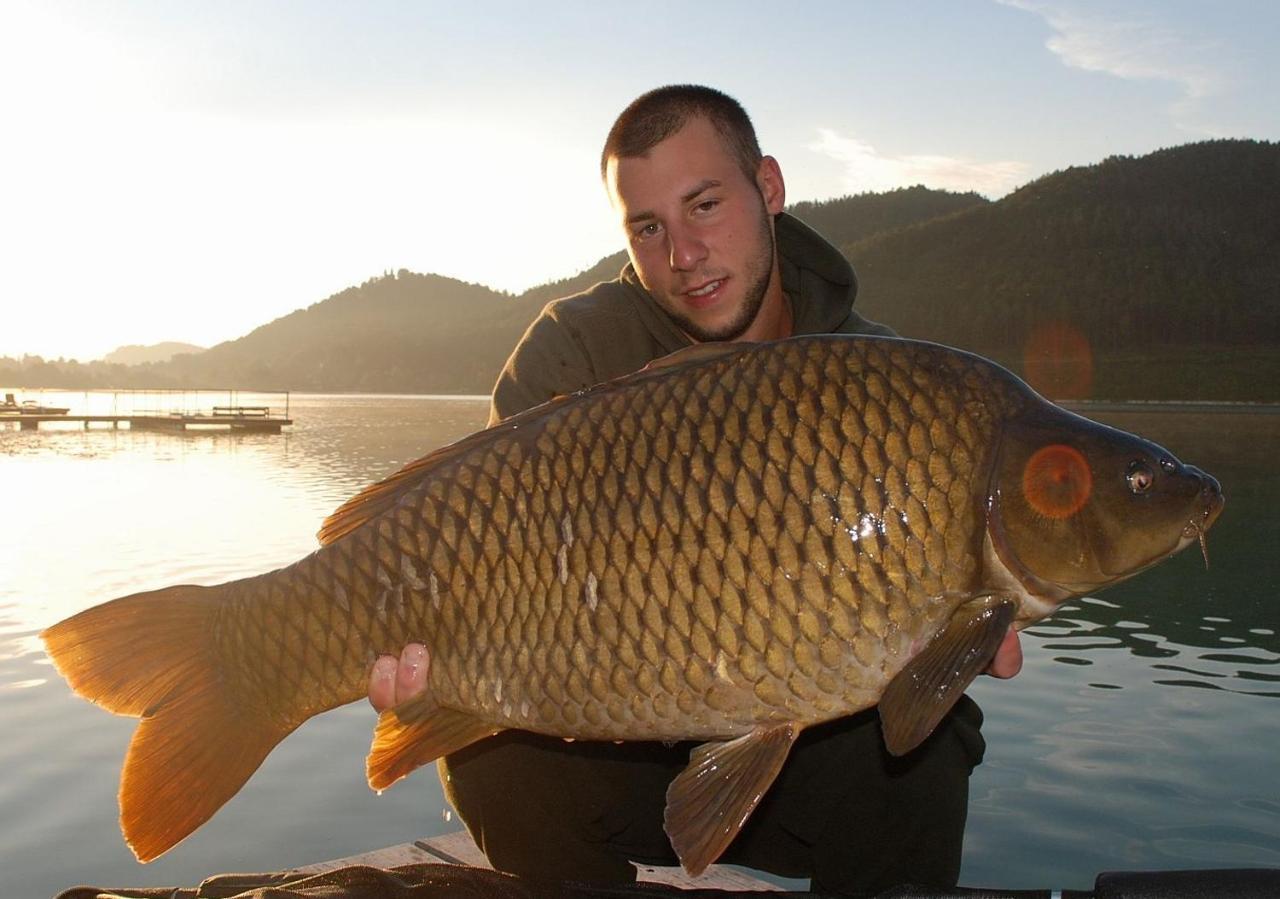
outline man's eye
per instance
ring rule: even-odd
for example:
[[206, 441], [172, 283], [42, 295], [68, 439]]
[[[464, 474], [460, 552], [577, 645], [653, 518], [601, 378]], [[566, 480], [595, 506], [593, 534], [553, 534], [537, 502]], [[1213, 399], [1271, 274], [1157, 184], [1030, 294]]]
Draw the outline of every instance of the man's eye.
[[709, 212], [720, 204], [718, 200], [707, 200], [700, 203], [696, 206], [696, 210], [700, 212]]
[[648, 223], [637, 230], [635, 235], [639, 238], [646, 238], [651, 237], [658, 232], [658, 225], [655, 223]]

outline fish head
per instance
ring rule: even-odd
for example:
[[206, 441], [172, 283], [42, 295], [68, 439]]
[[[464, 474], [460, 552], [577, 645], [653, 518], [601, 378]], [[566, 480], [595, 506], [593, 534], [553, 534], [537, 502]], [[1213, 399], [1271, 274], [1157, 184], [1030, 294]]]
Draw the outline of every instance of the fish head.
[[1019, 619], [1041, 618], [1060, 602], [1130, 577], [1196, 542], [1209, 562], [1204, 535], [1222, 511], [1224, 498], [1218, 481], [1200, 469], [1182, 462], [1163, 447], [1130, 433], [1101, 424], [1045, 403], [1008, 422], [1002, 430], [987, 499], [988, 554], [995, 553], [994, 562], [1012, 576], [1032, 602], [1024, 602]]

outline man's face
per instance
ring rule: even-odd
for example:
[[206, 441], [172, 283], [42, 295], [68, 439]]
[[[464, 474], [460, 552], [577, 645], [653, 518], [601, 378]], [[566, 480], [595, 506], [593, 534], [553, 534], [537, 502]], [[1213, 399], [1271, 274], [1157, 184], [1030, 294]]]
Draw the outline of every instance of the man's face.
[[629, 255], [643, 286], [688, 335], [698, 341], [756, 339], [769, 335], [752, 333], [762, 305], [783, 302], [775, 254], [772, 216], [783, 208], [783, 185], [776, 161], [766, 156], [753, 179], [749, 178], [710, 122], [698, 116], [643, 156], [609, 159], [605, 175], [615, 209], [620, 215], [628, 240]]

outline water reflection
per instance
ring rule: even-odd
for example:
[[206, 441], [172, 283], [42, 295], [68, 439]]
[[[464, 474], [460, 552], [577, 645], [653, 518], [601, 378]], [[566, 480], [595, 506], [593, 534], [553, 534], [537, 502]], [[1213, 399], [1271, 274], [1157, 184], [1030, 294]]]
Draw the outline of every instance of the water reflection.
[[488, 398], [390, 397], [364, 396], [306, 396], [294, 401], [298, 425], [291, 436], [296, 451], [290, 462], [296, 471], [308, 478], [323, 481], [344, 501], [349, 495], [439, 447], [482, 428], [488, 416]]
[[[1134, 608], [1097, 598], [1089, 597], [1065, 605], [1051, 618], [1027, 630], [1042, 639], [1041, 650], [1052, 653], [1055, 662], [1091, 667], [1098, 653], [1122, 649], [1137, 657], [1152, 660], [1153, 682], [1160, 685], [1212, 689], [1280, 697], [1280, 652], [1274, 648], [1276, 633], [1269, 628], [1252, 627], [1248, 621], [1238, 623], [1218, 616], [1171, 618], [1155, 610], [1141, 620], [1134, 620]], [[1089, 686], [1101, 689], [1122, 689], [1123, 685], [1092, 681]]]

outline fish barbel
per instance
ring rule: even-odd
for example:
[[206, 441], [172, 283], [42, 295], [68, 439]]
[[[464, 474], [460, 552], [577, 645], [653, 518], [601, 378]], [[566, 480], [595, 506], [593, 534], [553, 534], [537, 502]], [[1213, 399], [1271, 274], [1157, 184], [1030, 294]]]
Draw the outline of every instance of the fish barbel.
[[685, 869], [698, 873], [722, 853], [773, 780], [802, 728], [878, 704], [887, 747], [901, 755], [922, 742], [992, 655], [1007, 631], [1042, 618], [1065, 600], [1128, 577], [1203, 537], [1224, 503], [1217, 481], [1150, 442], [1063, 411], [993, 362], [937, 345], [889, 338], [814, 336], [763, 344], [708, 344], [677, 353], [633, 375], [539, 406], [428, 455], [353, 497], [323, 523], [318, 551], [280, 570], [215, 586], [177, 586], [106, 602], [52, 626], [41, 635], [56, 666], [76, 692], [114, 712], [141, 718], [124, 763], [120, 788], [121, 830], [139, 860], [154, 859], [196, 829], [240, 788], [274, 746], [309, 717], [365, 696], [371, 660], [414, 641], [426, 644], [432, 657], [426, 693], [380, 716], [366, 770], [378, 790], [428, 762], [509, 727], [582, 740], [702, 740], [668, 792], [665, 826]]

